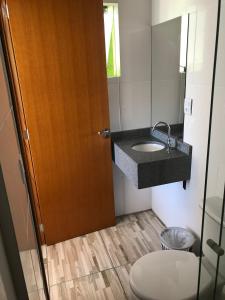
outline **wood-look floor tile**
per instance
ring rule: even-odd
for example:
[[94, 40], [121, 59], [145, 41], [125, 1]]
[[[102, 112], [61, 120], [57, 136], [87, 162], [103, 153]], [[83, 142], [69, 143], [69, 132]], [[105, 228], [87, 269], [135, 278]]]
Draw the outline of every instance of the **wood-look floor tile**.
[[118, 267], [114, 270], [116, 271], [121, 283], [127, 297], [127, 299], [132, 300], [138, 300], [138, 298], [136, 297], [131, 289], [129, 281], [129, 275], [131, 267], [130, 263], [129, 265], [126, 265]]
[[138, 219], [136, 215], [137, 214], [130, 214], [128, 215], [120, 216], [116, 218], [116, 224], [117, 226], [124, 225], [125, 225], [132, 222], [136, 222]]
[[109, 228], [101, 231], [101, 234], [113, 263], [114, 268], [115, 267], [126, 264], [131, 263], [135, 261], [140, 257], [151, 251], [151, 245], [145, 240], [143, 235], [142, 235], [141, 231], [136, 222], [134, 222], [126, 225]]
[[[29, 251], [31, 251], [31, 255], [33, 267], [36, 280], [38, 290], [44, 289], [43, 288], [43, 282], [42, 273], [40, 267], [40, 263], [38, 254], [36, 249], [33, 249]], [[48, 275], [47, 264], [44, 264], [46, 277], [48, 283]]]
[[[20, 256], [24, 275], [25, 280], [27, 289], [29, 295], [29, 299], [36, 300], [41, 300], [45, 299], [43, 288], [43, 281], [42, 274], [40, 268], [40, 263], [36, 248], [31, 250], [29, 250], [20, 252]], [[48, 280], [48, 274], [47, 267], [45, 264], [45, 273]]]
[[84, 276], [108, 269], [112, 268], [111, 262], [108, 256], [100, 235], [98, 231], [84, 236], [75, 238], [49, 247], [47, 249], [48, 262], [49, 282], [50, 286], [57, 284], [64, 281], [70, 281], [70, 280]]
[[[46, 300], [45, 294], [43, 289], [39, 289], [41, 290], [38, 290], [34, 292], [28, 294], [29, 300]], [[53, 300], [52, 298], [51, 300]]]
[[152, 246], [152, 250], [157, 251], [157, 250], [161, 250], [160, 235], [160, 234], [165, 227], [164, 226], [155, 215], [151, 215], [153, 214], [148, 212], [146, 213], [141, 215], [137, 215], [137, 219], [138, 219], [137, 223], [141, 229], [144, 237], [151, 245]]
[[128, 264], [132, 264], [138, 259], [149, 252], [161, 249], [159, 233], [163, 227], [155, 216], [153, 212], [144, 212], [146, 213], [135, 214], [133, 218], [130, 222], [127, 220], [122, 220], [122, 222], [120, 218], [118, 225], [107, 229], [101, 230], [101, 235], [104, 241], [106, 247], [110, 256], [114, 267]]
[[23, 271], [27, 289], [28, 291], [28, 293], [36, 292], [38, 289], [38, 285], [37, 281], [33, 264], [32, 259], [31, 251], [29, 250], [25, 251], [20, 252], [20, 257]]
[[66, 282], [50, 287], [50, 293], [51, 299], [58, 300], [78, 300], [76, 299], [83, 300], [125, 300], [126, 298], [123, 290], [116, 273], [112, 268], [111, 270], [107, 270], [71, 281]]
[[141, 221], [146, 223], [151, 226], [158, 234], [159, 235], [165, 228], [165, 227], [159, 219], [154, 213], [152, 210], [149, 210], [144, 212], [138, 213], [135, 215], [138, 221]]

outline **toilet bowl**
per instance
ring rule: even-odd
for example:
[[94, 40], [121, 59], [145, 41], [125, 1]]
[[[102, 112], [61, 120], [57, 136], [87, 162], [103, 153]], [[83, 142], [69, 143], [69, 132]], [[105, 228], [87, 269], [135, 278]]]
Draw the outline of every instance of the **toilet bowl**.
[[[199, 259], [192, 253], [183, 251], [171, 250], [165, 251], [156, 251], [148, 254], [139, 259], [132, 267], [130, 273], [130, 285], [133, 292], [139, 299], [146, 300], [195, 300], [197, 291], [199, 268]], [[200, 293], [203, 295], [207, 295], [212, 283], [211, 277], [207, 270], [202, 265], [202, 274], [201, 289]]]

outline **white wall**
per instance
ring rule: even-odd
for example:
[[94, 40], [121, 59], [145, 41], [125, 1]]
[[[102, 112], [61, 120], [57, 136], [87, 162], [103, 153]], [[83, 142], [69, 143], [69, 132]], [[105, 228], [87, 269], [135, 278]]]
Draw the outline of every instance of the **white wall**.
[[191, 179], [187, 186], [187, 191], [183, 190], [181, 182], [152, 188], [152, 208], [167, 226], [181, 226], [189, 228], [194, 231], [197, 235], [200, 235], [202, 213], [198, 205], [203, 198], [206, 160], [208, 132], [213, 67], [217, 14], [217, 1], [205, 0], [152, 0], [152, 20], [153, 24], [157, 24], [190, 12], [189, 50], [188, 55], [187, 84], [187, 97], [193, 98], [194, 102], [192, 116], [186, 116], [184, 124], [184, 140], [193, 146], [193, 153]]
[[[149, 127], [151, 123], [150, 99], [151, 99], [151, 0], [120, 0], [107, 2], [119, 2], [120, 41], [121, 57], [121, 78], [117, 79], [109, 79], [109, 85], [110, 124], [112, 131], [127, 130], [137, 128]], [[145, 210], [151, 207], [150, 193], [150, 189], [138, 190], [128, 180], [116, 166], [114, 166], [114, 186], [116, 210], [116, 215], [127, 214], [136, 211], [140, 211]]]

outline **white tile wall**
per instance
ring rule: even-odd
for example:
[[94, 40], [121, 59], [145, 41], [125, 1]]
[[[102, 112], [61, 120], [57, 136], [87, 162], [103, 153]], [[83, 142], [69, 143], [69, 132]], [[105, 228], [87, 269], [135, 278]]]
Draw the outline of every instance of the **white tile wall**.
[[[121, 55], [121, 78], [117, 79], [108, 79], [110, 114], [110, 123], [112, 131], [125, 130], [137, 128], [149, 127], [151, 123], [151, 64], [151, 0], [119, 0], [120, 43]], [[116, 209], [116, 214], [119, 215], [145, 210], [151, 207], [150, 189], [139, 190], [130, 183], [117, 167], [114, 166], [114, 190]]]
[[110, 78], [112, 79], [108, 79], [108, 87], [109, 103], [110, 123], [111, 132], [112, 131], [120, 131], [121, 129], [121, 122], [120, 95], [120, 79], [118, 78]]
[[190, 13], [190, 25], [187, 80], [187, 97], [193, 98], [194, 102], [192, 116], [186, 116], [184, 124], [184, 140], [193, 146], [192, 172], [190, 182], [188, 182], [187, 190], [183, 191], [181, 183], [178, 183], [152, 188], [152, 207], [167, 226], [181, 226], [189, 228], [199, 235], [201, 227], [201, 212], [199, 205], [203, 198], [205, 174], [209, 117], [214, 56], [217, 13], [217, 1], [205, 0], [187, 0], [183, 1], [175, 0], [152, 0], [152, 17], [153, 25], [176, 17], [183, 14]]
[[[144, 25], [143, 23], [143, 27], [135, 28], [132, 26], [128, 26], [120, 30], [121, 48], [121, 71], [122, 69], [121, 80], [123, 82], [143, 82], [150, 81], [151, 73], [150, 65], [151, 61], [151, 53], [149, 47], [151, 43], [151, 32], [150, 25]], [[120, 15], [120, 20], [127, 16]], [[120, 22], [120, 29], [122, 25], [124, 22]]]
[[150, 107], [150, 101], [151, 97], [150, 90], [151, 90], [150, 86], [150, 82], [122, 82], [120, 88], [121, 125], [123, 130], [127, 130], [135, 128], [140, 128], [149, 127], [150, 125], [151, 112]]

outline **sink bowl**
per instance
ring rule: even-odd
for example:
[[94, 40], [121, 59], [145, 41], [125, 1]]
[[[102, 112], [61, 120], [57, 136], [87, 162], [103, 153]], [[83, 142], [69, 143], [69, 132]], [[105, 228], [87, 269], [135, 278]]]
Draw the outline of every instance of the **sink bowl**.
[[152, 152], [159, 151], [165, 148], [165, 145], [160, 143], [154, 142], [143, 142], [132, 146], [131, 148], [136, 151], [143, 152]]

